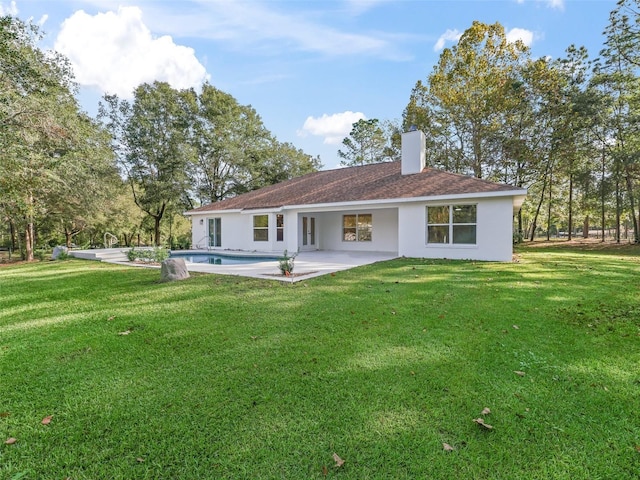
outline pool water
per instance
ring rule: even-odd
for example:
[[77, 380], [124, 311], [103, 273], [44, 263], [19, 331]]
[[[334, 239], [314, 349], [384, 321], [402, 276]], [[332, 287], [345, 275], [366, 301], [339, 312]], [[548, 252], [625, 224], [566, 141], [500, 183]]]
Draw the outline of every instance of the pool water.
[[229, 265], [252, 264], [271, 261], [277, 261], [279, 257], [257, 256], [244, 256], [222, 255], [209, 253], [189, 254], [172, 253], [170, 257], [177, 258], [183, 258], [186, 262], [217, 265]]

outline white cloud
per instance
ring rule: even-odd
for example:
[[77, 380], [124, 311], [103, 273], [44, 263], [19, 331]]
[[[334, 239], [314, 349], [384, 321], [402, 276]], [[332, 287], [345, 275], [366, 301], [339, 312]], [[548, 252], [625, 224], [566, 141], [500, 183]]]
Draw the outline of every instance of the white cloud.
[[[565, 0], [535, 0], [539, 3], [544, 3], [550, 8], [558, 9], [560, 10], [564, 10], [565, 4]], [[520, 4], [524, 4], [526, 0], [516, 0], [516, 3]]]
[[551, 8], [560, 9], [558, 10], [563, 10], [565, 5], [565, 1], [563, 0], [544, 0], [547, 5]]
[[508, 42], [513, 43], [517, 41], [517, 40], [521, 40], [526, 46], [531, 46], [533, 42], [534, 38], [534, 33], [528, 30], [520, 28], [513, 28], [505, 33]]
[[76, 79], [81, 85], [97, 87], [103, 92], [114, 93], [122, 97], [130, 98], [135, 88], [142, 83], [158, 80], [167, 82], [175, 88], [198, 87], [208, 76], [204, 67], [197, 59], [193, 49], [175, 44], [170, 36], [153, 37], [150, 31], [142, 20], [142, 11], [136, 7], [120, 7], [117, 12], [100, 13], [92, 16], [80, 10], [64, 21], [55, 43], [55, 49], [68, 57], [74, 68]]
[[457, 42], [460, 38], [462, 36], [462, 32], [461, 32], [456, 29], [450, 30], [452, 29], [447, 29], [445, 33], [440, 36], [433, 48], [434, 51], [439, 51], [443, 49], [447, 41], [453, 42]]
[[325, 137], [323, 143], [334, 145], [340, 144], [344, 138], [348, 136], [352, 129], [352, 124], [367, 117], [361, 112], [347, 111], [330, 115], [324, 114], [318, 118], [310, 116], [307, 118], [301, 130], [298, 130], [298, 135], [302, 137], [309, 135]]
[[0, 16], [17, 16], [19, 12], [17, 6], [16, 1], [11, 1], [9, 5], [6, 8], [1, 2], [0, 5]]

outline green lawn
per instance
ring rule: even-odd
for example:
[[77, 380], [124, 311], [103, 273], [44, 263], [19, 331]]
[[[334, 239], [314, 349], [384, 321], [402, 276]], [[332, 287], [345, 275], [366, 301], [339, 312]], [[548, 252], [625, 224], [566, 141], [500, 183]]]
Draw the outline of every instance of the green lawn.
[[[367, 479], [622, 479], [640, 476], [640, 249], [633, 247], [614, 251], [579, 251], [563, 248], [529, 248], [519, 251], [519, 262], [509, 264], [400, 259], [292, 284], [224, 276], [199, 275], [182, 282], [159, 284], [159, 271], [72, 260], [0, 267], [0, 479], [312, 479], [316, 478]], [[473, 423], [479, 417], [493, 429]], [[333, 454], [345, 461], [339, 467]]]

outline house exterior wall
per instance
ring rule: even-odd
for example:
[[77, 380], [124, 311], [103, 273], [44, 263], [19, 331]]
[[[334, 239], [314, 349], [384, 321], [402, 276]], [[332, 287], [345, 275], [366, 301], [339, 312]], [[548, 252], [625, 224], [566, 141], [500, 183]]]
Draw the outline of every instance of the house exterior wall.
[[[293, 251], [297, 250], [296, 240], [297, 231], [296, 227], [297, 217], [296, 212], [269, 212], [259, 211], [254, 213], [224, 212], [213, 212], [206, 214], [192, 216], [192, 248], [206, 249], [208, 245], [208, 219], [213, 218], [221, 218], [222, 245], [211, 249], [252, 251], [281, 253], [286, 249]], [[269, 216], [268, 241], [254, 241], [253, 230], [253, 219], [255, 215], [265, 215]], [[282, 241], [277, 241], [277, 227], [276, 218], [278, 214], [284, 215], [284, 232]]]
[[[337, 251], [363, 251], [398, 252], [398, 217], [397, 208], [389, 208], [387, 209], [358, 209], [324, 213], [321, 218], [321, 249]], [[364, 242], [348, 241], [343, 241], [343, 216], [349, 214], [372, 214], [372, 240]]]
[[[445, 202], [424, 202], [407, 204], [399, 207], [398, 218], [399, 255], [408, 257], [462, 259], [489, 261], [511, 261], [513, 250], [513, 201], [511, 197], [485, 199], [469, 199]], [[455, 204], [477, 204], [476, 245], [453, 245], [427, 244], [426, 231], [427, 227], [426, 206], [450, 205]]]
[[[301, 249], [302, 216], [316, 217], [316, 244], [312, 249], [331, 251], [362, 251], [395, 252], [400, 256], [423, 258], [441, 258], [492, 261], [512, 261], [513, 221], [513, 197], [508, 196], [495, 198], [470, 198], [462, 200], [409, 202], [391, 206], [333, 211], [294, 210], [245, 212], [215, 212], [192, 216], [192, 248], [207, 248], [208, 218], [222, 218], [222, 249], [267, 252], [281, 254], [285, 249], [292, 253]], [[427, 244], [427, 229], [426, 206], [477, 204], [476, 221], [476, 245], [457, 245]], [[355, 242], [343, 241], [343, 214], [372, 214], [372, 242]], [[253, 242], [253, 218], [255, 214], [269, 215], [269, 241]], [[277, 241], [276, 214], [284, 215], [284, 241]]]

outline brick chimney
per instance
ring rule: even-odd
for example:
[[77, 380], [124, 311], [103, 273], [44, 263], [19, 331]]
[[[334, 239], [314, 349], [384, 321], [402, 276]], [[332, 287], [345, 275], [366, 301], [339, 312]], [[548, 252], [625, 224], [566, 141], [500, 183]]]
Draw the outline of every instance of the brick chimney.
[[401, 173], [404, 175], [419, 173], [425, 168], [426, 159], [425, 142], [425, 136], [423, 132], [412, 126], [410, 131], [402, 133], [401, 138]]

